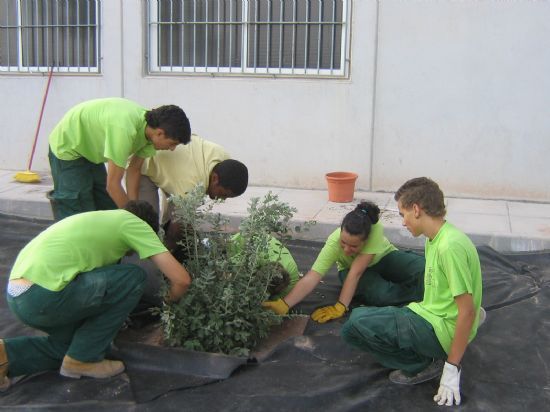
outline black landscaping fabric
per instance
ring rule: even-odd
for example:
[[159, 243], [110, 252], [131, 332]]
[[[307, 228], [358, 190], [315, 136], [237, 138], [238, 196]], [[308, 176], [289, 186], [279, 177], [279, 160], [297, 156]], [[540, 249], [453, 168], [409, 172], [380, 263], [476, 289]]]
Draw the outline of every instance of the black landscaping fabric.
[[[344, 319], [320, 325], [308, 320], [303, 335], [290, 337], [277, 345], [261, 360], [240, 358], [161, 347], [130, 341], [118, 341], [112, 355], [123, 359], [128, 369], [124, 374], [105, 380], [83, 379], [77, 380], [61, 377], [54, 371], [20, 379], [7, 391], [0, 394], [0, 410], [62, 410], [95, 411], [104, 408], [110, 411], [165, 411], [174, 410], [213, 411], [294, 411], [322, 410], [339, 411], [432, 411], [446, 409], [436, 405], [432, 398], [438, 387], [437, 380], [411, 387], [391, 384], [387, 378], [389, 370], [376, 363], [369, 354], [349, 347], [340, 339], [339, 332]], [[487, 247], [480, 247], [484, 287], [483, 305], [487, 310], [487, 320], [468, 349], [463, 360], [462, 385], [462, 405], [455, 409], [465, 411], [498, 411], [548, 410], [550, 397], [550, 252], [514, 254], [501, 254]], [[46, 227], [48, 222], [31, 221], [0, 216], [0, 285], [4, 290], [11, 266], [19, 250], [34, 236]], [[315, 307], [336, 302], [339, 286], [335, 272], [331, 272], [320, 286], [296, 309], [296, 313], [309, 314]], [[8, 308], [4, 297], [0, 302], [0, 338], [39, 333], [19, 323]], [[289, 246], [303, 273], [311, 266], [322, 244], [296, 241]]]

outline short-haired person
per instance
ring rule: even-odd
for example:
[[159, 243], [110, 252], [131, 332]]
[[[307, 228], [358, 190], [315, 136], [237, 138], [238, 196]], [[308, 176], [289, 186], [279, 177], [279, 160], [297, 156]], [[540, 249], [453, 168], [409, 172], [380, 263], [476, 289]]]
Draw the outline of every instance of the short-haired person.
[[68, 217], [52, 225], [29, 242], [20, 252], [12, 268], [7, 289], [7, 300], [10, 308], [20, 321], [29, 326], [45, 332], [47, 336], [20, 337], [0, 339], [0, 389], [6, 389], [9, 384], [8, 378], [44, 371], [59, 369], [61, 375], [74, 378], [86, 377], [105, 378], [121, 373], [125, 368], [121, 361], [105, 359], [111, 344], [121, 326], [142, 295], [147, 274], [137, 265], [116, 263], [126, 254], [136, 252], [141, 259], [150, 258], [171, 282], [166, 301], [177, 301], [188, 289], [191, 279], [185, 268], [169, 253], [156, 234], [158, 227], [158, 215], [148, 203], [143, 201], [129, 201], [124, 209], [86, 212]]
[[144, 161], [141, 171], [142, 175], [138, 186], [127, 185], [130, 198], [146, 200], [162, 215], [163, 224], [170, 220], [170, 213], [164, 206], [162, 211], [159, 205], [159, 187], [166, 198], [172, 195], [185, 196], [201, 183], [207, 195], [213, 199], [225, 199], [239, 196], [246, 190], [248, 183], [248, 169], [244, 164], [231, 158], [222, 146], [204, 139], [192, 133], [189, 144], [177, 147], [173, 152], [160, 152]]
[[222, 146], [202, 138], [196, 134], [192, 134], [189, 143], [170, 152], [160, 152], [144, 161], [141, 171], [142, 174], [138, 185], [127, 184], [129, 198], [134, 199], [140, 199], [148, 201], [155, 209], [159, 213], [165, 234], [164, 241], [171, 252], [176, 253], [177, 247], [176, 242], [180, 237], [182, 229], [180, 224], [172, 220], [173, 208], [166, 200], [172, 195], [184, 197], [200, 183], [208, 196], [212, 199], [225, 199], [239, 196], [246, 190], [248, 183], [248, 168], [239, 161], [232, 159]]
[[122, 208], [129, 199], [127, 193], [122, 185], [122, 179], [126, 171], [128, 185], [139, 185], [140, 170], [144, 159], [153, 156], [157, 150], [173, 150], [177, 145], [189, 142], [191, 131], [189, 121], [182, 109], [172, 104], [148, 110], [130, 100], [119, 98], [104, 98], [82, 102], [68, 111], [49, 135], [49, 159], [54, 186], [54, 190], [50, 195], [54, 205], [54, 216], [56, 220], [81, 212]]
[[389, 378], [392, 382], [402, 384], [416, 384], [441, 376], [439, 389], [433, 400], [440, 405], [460, 404], [460, 386], [461, 362], [468, 343], [476, 336], [478, 325], [484, 314], [481, 304], [482, 294], [482, 280], [480, 263], [476, 248], [468, 237], [444, 218], [446, 213], [443, 193], [435, 182], [425, 177], [410, 179], [400, 187], [395, 195], [404, 226], [416, 237], [422, 235], [426, 236], [425, 249], [426, 266], [424, 284], [424, 295], [421, 302], [414, 302], [405, 307], [355, 308], [340, 332], [344, 340], [352, 345], [369, 352], [383, 365], [397, 370], [390, 373]]
[[355, 209], [345, 216], [340, 227], [330, 235], [311, 269], [284, 298], [273, 301], [264, 302], [263, 306], [283, 316], [295, 305], [311, 293], [331, 267], [336, 263], [340, 280], [343, 284], [338, 301], [333, 305], [317, 309], [311, 316], [313, 320], [322, 323], [341, 317], [346, 313], [351, 302], [354, 297], [362, 303], [376, 306], [399, 305], [422, 299], [423, 289], [424, 258], [414, 252], [398, 250], [384, 235], [384, 228], [379, 220], [380, 210], [376, 204], [364, 201], [357, 205]]

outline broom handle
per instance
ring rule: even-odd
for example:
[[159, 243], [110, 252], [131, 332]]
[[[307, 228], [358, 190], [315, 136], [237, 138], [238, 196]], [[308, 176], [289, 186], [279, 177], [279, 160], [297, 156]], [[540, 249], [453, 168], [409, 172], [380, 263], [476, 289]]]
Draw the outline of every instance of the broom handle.
[[49, 73], [47, 85], [43, 98], [42, 105], [37, 126], [36, 130], [32, 149], [28, 164], [27, 170], [31, 171], [32, 163], [36, 147], [38, 137], [40, 129], [42, 119], [48, 94], [53, 73], [53, 66], [52, 66]]

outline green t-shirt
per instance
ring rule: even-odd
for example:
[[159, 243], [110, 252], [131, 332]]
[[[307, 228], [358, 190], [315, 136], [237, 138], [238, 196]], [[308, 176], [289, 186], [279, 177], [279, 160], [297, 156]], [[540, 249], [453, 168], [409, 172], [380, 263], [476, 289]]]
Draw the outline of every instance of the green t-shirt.
[[68, 217], [50, 226], [27, 244], [18, 255], [11, 272], [10, 279], [24, 278], [52, 291], [60, 291], [80, 273], [116, 263], [122, 257], [130, 250], [137, 252], [141, 259], [168, 251], [148, 224], [130, 212], [120, 209], [116, 210], [86, 212]]
[[64, 160], [73, 160], [83, 157], [93, 163], [98, 164], [111, 160], [119, 167], [126, 168], [129, 157], [133, 154], [145, 158], [153, 156], [156, 152], [154, 146], [145, 136], [146, 121], [145, 116], [146, 109], [129, 100], [118, 98], [105, 98], [92, 100], [81, 103], [70, 109], [52, 131], [49, 137], [49, 145], [54, 155], [58, 158]]
[[[275, 238], [271, 237], [268, 247], [268, 254], [267, 261], [278, 263], [286, 270], [289, 275], [290, 281], [288, 286], [281, 292], [275, 296], [270, 297], [273, 299], [286, 296], [298, 281], [300, 276], [298, 267], [289, 250], [279, 241]], [[242, 234], [238, 233], [231, 237], [231, 241], [230, 254], [238, 253], [242, 250], [243, 244]]]
[[[425, 248], [426, 266], [424, 284], [424, 297], [422, 301], [410, 303], [408, 307], [431, 324], [442, 347], [448, 354], [455, 333], [458, 310], [454, 297], [467, 293], [472, 295], [476, 313], [479, 313], [482, 296], [482, 278], [479, 258], [475, 247], [467, 236], [451, 224], [446, 221], [432, 241], [426, 239]], [[476, 335], [479, 320], [477, 316], [468, 340], [471, 341]]]
[[273, 299], [286, 296], [293, 288], [298, 281], [300, 276], [298, 267], [289, 250], [279, 241], [272, 236], [269, 246], [269, 261], [280, 263], [289, 275], [290, 281], [288, 286], [283, 291], [276, 295], [271, 297]]
[[[339, 227], [330, 235], [312, 267], [312, 270], [323, 276], [329, 271], [332, 266], [336, 263], [338, 271], [349, 269], [353, 261], [357, 255], [346, 256], [340, 244], [340, 234], [341, 230]], [[362, 254], [371, 254], [375, 255], [369, 265], [372, 266], [379, 262], [385, 256], [391, 252], [397, 250], [395, 246], [391, 244], [384, 235], [384, 229], [382, 223], [378, 222], [372, 226], [371, 231], [363, 247], [360, 252]]]

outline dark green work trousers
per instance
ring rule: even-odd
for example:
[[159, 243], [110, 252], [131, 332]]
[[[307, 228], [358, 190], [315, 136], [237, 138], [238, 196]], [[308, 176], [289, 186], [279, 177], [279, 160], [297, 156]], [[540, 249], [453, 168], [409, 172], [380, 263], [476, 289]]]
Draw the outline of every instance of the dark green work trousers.
[[[424, 282], [425, 258], [411, 251], [396, 250], [383, 257], [377, 264], [367, 268], [361, 277], [358, 284], [354, 298], [364, 304], [371, 306], [394, 306], [401, 305], [415, 301], [419, 301], [423, 300]], [[348, 270], [338, 272], [342, 284], [347, 276]]]
[[89, 211], [118, 209], [115, 203], [106, 191], [106, 183], [107, 175], [104, 164], [95, 164], [84, 158], [80, 158], [68, 161], [59, 159], [50, 150], [48, 154], [54, 186], [54, 190], [50, 195], [54, 217], [56, 221], [72, 215]]
[[24, 293], [16, 297], [7, 296], [8, 304], [12, 311], [24, 324], [45, 332], [47, 336], [22, 337], [3, 339], [8, 357], [8, 376], [25, 375], [59, 368], [65, 355], [84, 362], [97, 362], [103, 359], [122, 324], [141, 297], [146, 279], [146, 273], [137, 265], [111, 265], [80, 274], [61, 291], [52, 292], [35, 284]]
[[406, 307], [360, 307], [353, 310], [351, 315], [341, 329], [342, 338], [349, 344], [372, 354], [381, 365], [392, 369], [400, 369], [411, 376], [425, 369], [435, 359], [446, 359], [446, 352], [442, 348], [431, 324]]

